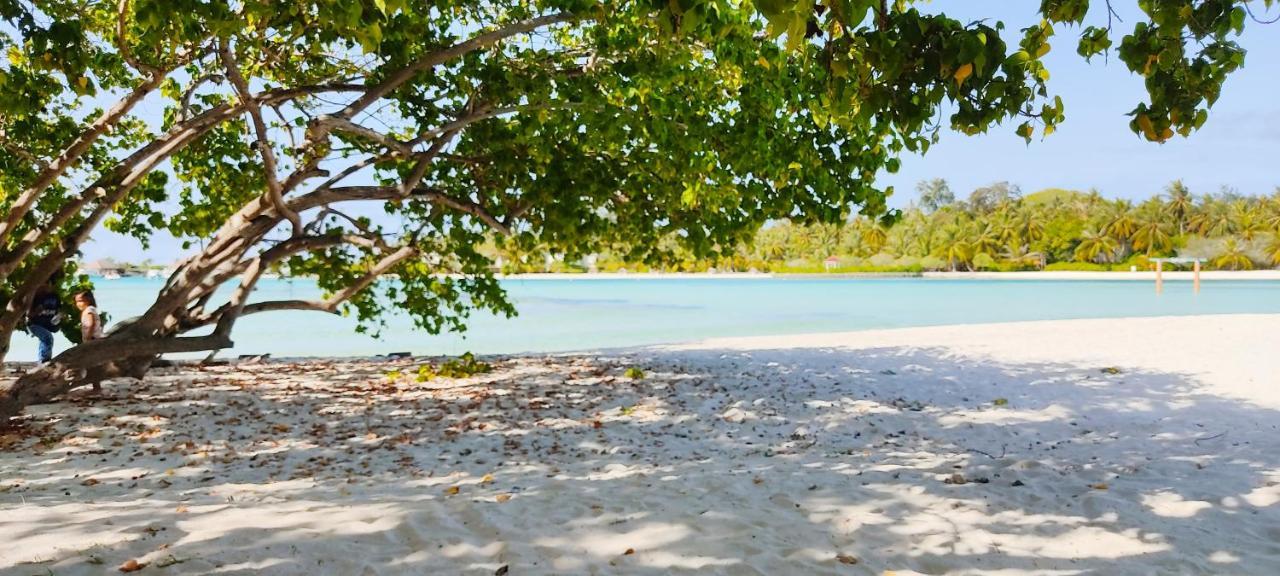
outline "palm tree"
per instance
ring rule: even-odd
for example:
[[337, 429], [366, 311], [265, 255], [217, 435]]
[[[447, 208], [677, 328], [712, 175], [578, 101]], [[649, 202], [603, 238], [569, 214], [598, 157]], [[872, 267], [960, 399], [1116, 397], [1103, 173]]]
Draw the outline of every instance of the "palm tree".
[[988, 223], [984, 226], [979, 223], [975, 223], [974, 233], [971, 236], [970, 246], [973, 254], [993, 254], [997, 251], [1001, 244], [999, 231], [993, 223]]
[[863, 225], [860, 231], [860, 234], [863, 244], [867, 247], [871, 254], [876, 254], [883, 248], [887, 240], [887, 233], [884, 227], [878, 222], [874, 222], [867, 220], [862, 220]]
[[962, 226], [952, 223], [940, 231], [939, 256], [945, 260], [952, 271], [956, 271], [958, 265], [968, 266], [973, 256], [973, 252], [965, 230]]
[[1104, 262], [1111, 263], [1119, 247], [1118, 241], [1113, 237], [1100, 231], [1086, 230], [1082, 235], [1081, 241], [1075, 249], [1074, 256], [1077, 261], [1086, 262], [1095, 262], [1100, 259]]
[[1233, 221], [1232, 230], [1246, 241], [1251, 241], [1266, 230], [1266, 222], [1258, 207], [1255, 203], [1242, 200], [1231, 203], [1230, 217]]
[[1124, 240], [1132, 237], [1138, 226], [1138, 221], [1134, 218], [1132, 202], [1125, 200], [1117, 200], [1109, 204], [1107, 223], [1102, 232], [1116, 239]]
[[1130, 240], [1135, 250], [1142, 251], [1149, 257], [1156, 253], [1167, 253], [1172, 247], [1172, 237], [1170, 233], [1170, 225], [1156, 214], [1139, 222]]
[[1190, 219], [1189, 225], [1192, 230], [1205, 237], [1215, 237], [1230, 234], [1233, 230], [1233, 224], [1229, 208], [1224, 202], [1212, 197], [1206, 197], [1200, 207]]
[[1188, 220], [1195, 207], [1192, 193], [1181, 180], [1174, 180], [1166, 189], [1166, 195], [1165, 212], [1177, 222], [1179, 235], [1185, 234]]
[[1219, 255], [1212, 260], [1211, 265], [1217, 268], [1233, 270], [1248, 270], [1253, 268], [1253, 262], [1246, 252], [1245, 247], [1239, 242], [1237, 238], [1232, 237], [1225, 240], [1222, 251]]
[[1274, 233], [1270, 236], [1270, 240], [1266, 246], [1265, 253], [1268, 258], [1270, 263], [1274, 266], [1280, 266], [1280, 233]]
[[1276, 194], [1264, 200], [1262, 208], [1265, 227], [1273, 233], [1280, 233], [1280, 188], [1277, 188]]
[[1029, 264], [1039, 269], [1043, 269], [1046, 265], [1044, 253], [1038, 252], [1032, 252], [1026, 244], [1007, 244], [1004, 251], [1001, 255], [1003, 259], [1016, 265], [1024, 266]]

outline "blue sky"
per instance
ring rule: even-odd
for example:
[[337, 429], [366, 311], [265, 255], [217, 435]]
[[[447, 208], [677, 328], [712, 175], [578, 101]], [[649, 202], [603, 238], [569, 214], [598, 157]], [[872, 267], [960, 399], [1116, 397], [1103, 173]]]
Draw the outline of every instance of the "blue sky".
[[[914, 185], [922, 179], [945, 178], [959, 197], [977, 187], [1006, 179], [1028, 192], [1050, 187], [1087, 190], [1094, 187], [1107, 197], [1142, 199], [1159, 192], [1170, 181], [1181, 178], [1197, 193], [1214, 192], [1227, 185], [1247, 194], [1270, 194], [1280, 183], [1280, 79], [1280, 24], [1265, 25], [1249, 22], [1240, 42], [1248, 51], [1245, 67], [1230, 78], [1205, 127], [1188, 139], [1177, 138], [1162, 145], [1148, 143], [1129, 131], [1126, 113], [1145, 97], [1141, 78], [1130, 74], [1118, 60], [1097, 58], [1088, 64], [1074, 52], [1079, 30], [1059, 27], [1048, 60], [1052, 76], [1049, 86], [1066, 101], [1066, 121], [1053, 136], [1027, 144], [1008, 126], [998, 127], [989, 134], [969, 137], [947, 131], [926, 156], [904, 157], [900, 173], [883, 176], [881, 184], [896, 187], [889, 205], [900, 208], [915, 198]], [[933, 0], [922, 8], [944, 12], [963, 20], [1000, 19], [1013, 31], [1039, 21], [1037, 2], [1000, 0]], [[110, 256], [119, 260], [169, 262], [181, 255], [179, 244], [159, 239], [145, 253], [137, 241], [100, 230], [83, 250], [87, 261]], [[1121, 30], [1131, 27], [1141, 15], [1135, 3], [1114, 2], [1123, 21], [1116, 26]], [[1105, 23], [1105, 14], [1095, 9], [1089, 23]]]

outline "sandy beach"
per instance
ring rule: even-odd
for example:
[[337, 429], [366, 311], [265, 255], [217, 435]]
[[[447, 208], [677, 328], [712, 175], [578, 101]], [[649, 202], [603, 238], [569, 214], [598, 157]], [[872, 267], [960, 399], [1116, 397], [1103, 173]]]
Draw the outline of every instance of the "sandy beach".
[[101, 574], [144, 565], [139, 574], [1058, 574], [1280, 574], [1280, 315], [1227, 315], [1014, 323], [712, 340], [692, 344], [585, 354], [492, 358], [494, 372], [470, 378], [416, 381], [417, 360], [322, 360], [158, 369], [144, 381], [111, 381], [100, 399], [77, 393], [62, 402], [32, 407], [26, 418], [0, 436], [0, 574]]

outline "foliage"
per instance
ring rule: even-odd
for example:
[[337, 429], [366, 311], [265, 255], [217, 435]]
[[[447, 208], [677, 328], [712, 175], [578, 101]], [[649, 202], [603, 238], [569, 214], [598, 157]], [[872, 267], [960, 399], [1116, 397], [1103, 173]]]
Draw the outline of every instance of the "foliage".
[[424, 382], [440, 378], [449, 378], [453, 379], [464, 378], [491, 372], [493, 367], [488, 363], [477, 360], [471, 352], [466, 352], [457, 358], [450, 358], [436, 366], [425, 364], [419, 367], [416, 378], [418, 382]]

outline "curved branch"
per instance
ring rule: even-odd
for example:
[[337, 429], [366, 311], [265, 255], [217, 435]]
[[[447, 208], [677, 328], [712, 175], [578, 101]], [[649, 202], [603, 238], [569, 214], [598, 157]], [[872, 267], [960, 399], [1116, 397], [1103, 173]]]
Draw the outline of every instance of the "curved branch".
[[316, 125], [335, 132], [345, 132], [359, 136], [372, 141], [400, 154], [408, 156], [413, 154], [412, 146], [408, 143], [398, 141], [394, 138], [381, 133], [347, 119], [334, 116], [325, 115], [317, 118]]
[[[318, 190], [297, 198], [291, 202], [291, 207], [299, 211], [315, 208], [341, 202], [389, 200], [404, 198], [398, 187], [382, 186], [350, 186]], [[499, 220], [482, 205], [476, 202], [451, 196], [435, 189], [419, 187], [411, 191], [408, 197], [423, 199], [475, 217], [483, 222], [495, 231], [505, 235], [511, 235], [509, 227], [503, 222]]]
[[299, 215], [288, 207], [284, 200], [281, 184], [278, 179], [275, 155], [268, 137], [268, 132], [257, 101], [250, 92], [249, 87], [240, 71], [228, 40], [222, 40], [220, 48], [220, 54], [228, 76], [236, 90], [239, 99], [250, 116], [256, 133], [259, 151], [263, 161], [268, 197], [275, 208], [282, 216], [291, 222], [294, 236], [301, 234], [303, 226]]
[[218, 82], [222, 80], [223, 76], [218, 74], [208, 73], [194, 80], [191, 84], [183, 93], [180, 100], [179, 111], [179, 118], [185, 120], [189, 117], [190, 105], [191, 100], [196, 90], [206, 82]]
[[481, 34], [442, 50], [432, 53], [393, 73], [380, 83], [343, 109], [337, 116], [351, 119], [357, 113], [401, 86], [418, 73], [481, 48], [485, 48], [509, 37], [529, 32], [550, 25], [574, 20], [579, 18], [572, 14], [562, 12], [519, 21], [496, 30]]
[[225, 306], [190, 328], [194, 329], [215, 322], [220, 326], [233, 324], [236, 318], [246, 315], [271, 311], [293, 310], [316, 311], [331, 313], [336, 313], [340, 306], [370, 286], [395, 266], [408, 259], [419, 254], [418, 248], [410, 246], [404, 246], [380, 260], [363, 276], [347, 287], [322, 300], [295, 300], [267, 301], [248, 304], [241, 303], [236, 306]]

